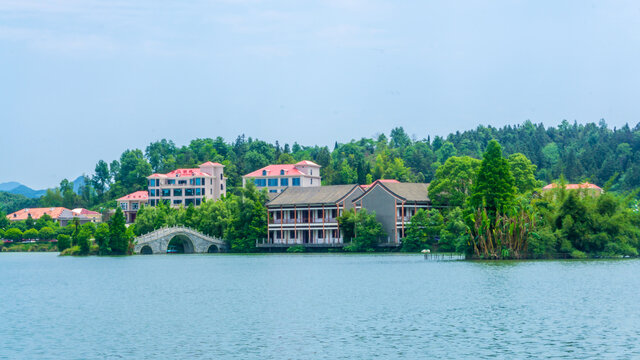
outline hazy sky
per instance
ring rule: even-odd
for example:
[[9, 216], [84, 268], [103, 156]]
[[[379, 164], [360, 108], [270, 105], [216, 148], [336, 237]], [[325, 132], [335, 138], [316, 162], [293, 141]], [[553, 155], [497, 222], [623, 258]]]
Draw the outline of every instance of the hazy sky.
[[241, 133], [269, 141], [327, 145], [384, 132], [400, 125], [418, 138], [472, 128], [480, 124], [504, 125], [521, 123], [527, 119], [555, 126], [563, 119], [591, 122], [604, 118], [612, 126], [640, 122], [640, 1], [425, 1], [367, 1], [363, 0], [291, 1], [226, 0], [216, 1], [122, 1], [60, 0], [56, 1], [0, 0], [0, 182], [15, 180], [35, 188], [54, 186], [62, 179], [92, 172], [98, 159], [115, 160], [126, 148], [144, 148], [152, 141], [167, 137], [181, 146], [193, 138], [222, 136], [229, 141]]

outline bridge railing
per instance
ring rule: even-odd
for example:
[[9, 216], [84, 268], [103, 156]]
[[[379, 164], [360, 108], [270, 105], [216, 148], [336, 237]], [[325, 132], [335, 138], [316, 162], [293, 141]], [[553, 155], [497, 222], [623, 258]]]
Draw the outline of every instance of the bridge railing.
[[196, 236], [200, 237], [212, 242], [225, 242], [221, 239], [210, 236], [188, 227], [175, 225], [170, 227], [168, 226], [157, 229], [139, 236], [135, 240], [139, 243], [144, 242], [148, 239], [154, 239], [179, 231], [185, 232], [190, 234]]

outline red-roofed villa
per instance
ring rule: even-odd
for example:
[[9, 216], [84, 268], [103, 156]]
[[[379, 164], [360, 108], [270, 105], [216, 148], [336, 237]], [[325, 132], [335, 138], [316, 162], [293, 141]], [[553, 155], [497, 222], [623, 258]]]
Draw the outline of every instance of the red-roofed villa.
[[247, 181], [252, 178], [258, 189], [266, 188], [271, 193], [279, 193], [289, 186], [300, 187], [304, 187], [321, 186], [321, 181], [320, 170], [321, 166], [311, 161], [304, 160], [294, 164], [282, 164], [270, 165], [254, 171], [243, 176], [243, 187]]
[[148, 191], [137, 191], [117, 199], [118, 204], [123, 211], [126, 219], [126, 223], [133, 223], [135, 220], [137, 212], [142, 205], [148, 205]]
[[[590, 194], [595, 195], [601, 195], [604, 191], [602, 188], [594, 184], [587, 182], [583, 183], [577, 184], [566, 184], [564, 189], [571, 190], [583, 190]], [[553, 189], [558, 188], [559, 184], [551, 183], [542, 188], [542, 191], [548, 191]]]

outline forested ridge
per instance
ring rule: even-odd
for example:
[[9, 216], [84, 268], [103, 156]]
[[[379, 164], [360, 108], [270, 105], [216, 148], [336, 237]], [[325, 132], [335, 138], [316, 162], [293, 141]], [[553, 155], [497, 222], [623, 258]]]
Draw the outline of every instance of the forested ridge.
[[453, 133], [445, 137], [426, 135], [420, 139], [411, 138], [402, 127], [392, 129], [389, 135], [381, 134], [374, 138], [363, 138], [345, 143], [335, 143], [332, 149], [327, 146], [270, 143], [242, 135], [230, 143], [219, 137], [192, 140], [188, 145], [178, 146], [171, 140], [164, 139], [151, 143], [144, 149], [127, 149], [118, 159], [110, 161], [100, 160], [85, 180], [86, 184], [78, 194], [74, 193], [72, 183], [64, 179], [58, 188], [49, 190], [40, 200], [40, 206], [54, 206], [98, 208], [115, 205], [112, 200], [131, 192], [146, 189], [147, 183], [146, 176], [156, 172], [168, 172], [181, 167], [196, 167], [203, 162], [212, 161], [224, 164], [230, 190], [242, 185], [241, 176], [267, 165], [277, 163], [294, 163], [301, 160], [311, 160], [322, 166], [323, 185], [356, 183], [363, 184], [382, 178], [404, 181], [431, 182], [437, 169], [451, 156], [468, 156], [480, 159], [489, 140], [496, 139], [503, 146], [504, 154], [522, 153], [537, 166], [536, 178], [545, 184], [563, 177], [569, 182], [589, 181], [601, 186], [613, 178], [610, 191], [629, 191], [640, 185], [640, 123], [634, 127], [611, 128], [602, 120], [598, 123], [581, 124], [564, 121], [556, 127], [547, 127], [527, 121], [520, 125], [502, 127], [480, 126], [473, 130]]

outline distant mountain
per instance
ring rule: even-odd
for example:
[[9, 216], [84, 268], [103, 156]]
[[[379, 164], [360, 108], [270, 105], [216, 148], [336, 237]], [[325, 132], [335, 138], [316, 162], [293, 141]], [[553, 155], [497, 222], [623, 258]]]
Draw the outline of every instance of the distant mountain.
[[46, 190], [35, 190], [28, 187], [24, 185], [19, 185], [19, 186], [15, 188], [8, 191], [7, 192], [14, 194], [22, 195], [28, 198], [38, 198], [42, 196], [46, 193]]
[[35, 190], [18, 182], [7, 182], [0, 184], [0, 191], [4, 191], [8, 193], [22, 195], [28, 198], [38, 198], [45, 194], [47, 190]]
[[80, 192], [80, 188], [85, 185], [84, 178], [83, 176], [80, 176], [73, 180], [73, 189], [75, 193], [79, 194]]
[[0, 183], [0, 191], [7, 191], [7, 192], [21, 185], [23, 185], [18, 182], [13, 181], [11, 182]]

